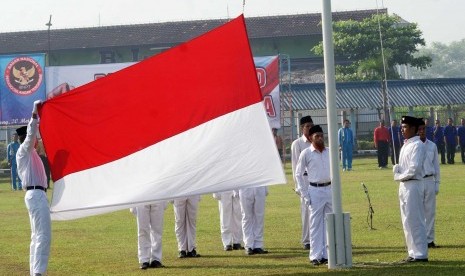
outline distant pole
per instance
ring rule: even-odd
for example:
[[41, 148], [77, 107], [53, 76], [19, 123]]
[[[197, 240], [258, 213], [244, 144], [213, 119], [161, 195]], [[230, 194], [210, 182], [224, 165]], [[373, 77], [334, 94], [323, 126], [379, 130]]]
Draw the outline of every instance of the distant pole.
[[49, 22], [45, 24], [48, 28], [48, 43], [47, 60], [46, 65], [50, 66], [50, 54], [51, 48], [50, 33], [50, 29], [52, 25], [51, 21], [52, 17], [52, 15], [50, 15], [49, 20]]
[[350, 233], [350, 223], [349, 214], [342, 214], [341, 180], [340, 180], [338, 150], [338, 141], [337, 137], [338, 125], [337, 118], [335, 68], [332, 23], [331, 0], [322, 0], [323, 4], [322, 15], [323, 43], [324, 53], [325, 84], [326, 90], [326, 98], [328, 125], [328, 133], [330, 156], [330, 163], [332, 195], [333, 214], [326, 214], [328, 245], [328, 268], [343, 268], [351, 267], [352, 263]]

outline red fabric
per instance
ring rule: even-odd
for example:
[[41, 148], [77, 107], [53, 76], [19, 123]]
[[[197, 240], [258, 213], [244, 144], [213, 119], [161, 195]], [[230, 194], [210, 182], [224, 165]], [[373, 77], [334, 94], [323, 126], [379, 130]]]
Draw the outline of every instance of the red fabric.
[[126, 156], [223, 115], [261, 101], [261, 94], [245, 27], [243, 15], [203, 35], [144, 61], [78, 88], [45, 102], [39, 111], [40, 119], [40, 130], [52, 171], [52, 177], [55, 181], [68, 174], [101, 165]]

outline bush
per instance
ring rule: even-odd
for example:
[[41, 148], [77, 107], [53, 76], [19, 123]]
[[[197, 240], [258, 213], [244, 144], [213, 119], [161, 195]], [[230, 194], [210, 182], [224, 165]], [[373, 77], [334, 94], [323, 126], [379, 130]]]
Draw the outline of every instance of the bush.
[[374, 148], [374, 142], [372, 141], [361, 140], [357, 141], [357, 149], [360, 150], [373, 150]]
[[1, 161], [0, 164], [0, 169], [9, 169], [8, 163], [7, 159], [5, 159]]

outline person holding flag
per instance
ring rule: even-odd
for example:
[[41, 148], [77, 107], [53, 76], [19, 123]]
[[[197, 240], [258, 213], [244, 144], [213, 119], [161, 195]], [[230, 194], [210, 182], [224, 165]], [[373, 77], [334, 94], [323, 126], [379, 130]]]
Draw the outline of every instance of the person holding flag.
[[29, 215], [31, 227], [30, 262], [30, 271], [31, 275], [38, 276], [43, 275], [47, 269], [50, 251], [51, 235], [51, 221], [49, 205], [46, 193], [47, 187], [47, 179], [42, 161], [39, 156], [34, 147], [37, 138], [38, 128], [38, 107], [42, 101], [36, 100], [33, 106], [32, 117], [29, 122], [28, 126], [24, 126], [16, 130], [21, 144], [16, 155], [19, 176], [22, 180], [23, 187], [26, 191], [25, 198], [25, 202]]

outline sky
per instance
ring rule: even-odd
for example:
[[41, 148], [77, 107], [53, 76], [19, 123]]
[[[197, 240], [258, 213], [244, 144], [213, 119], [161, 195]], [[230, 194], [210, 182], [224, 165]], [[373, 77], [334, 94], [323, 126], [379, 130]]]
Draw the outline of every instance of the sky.
[[[233, 18], [244, 12], [245, 17], [321, 12], [323, 0], [246, 0], [243, 7], [244, 0], [173, 0], [169, 1], [151, 0], [25, 0], [18, 1], [6, 0], [0, 0], [0, 32], [6, 32], [40, 30], [46, 30], [50, 15], [52, 15], [52, 29], [57, 29], [104, 26], [193, 20], [202, 19]], [[463, 13], [465, 9], [465, 1], [461, 0], [331, 0], [332, 11], [342, 11], [387, 8], [390, 15], [395, 13], [407, 21], [417, 23], [428, 45], [434, 42], [448, 43], [465, 39], [465, 17]]]

